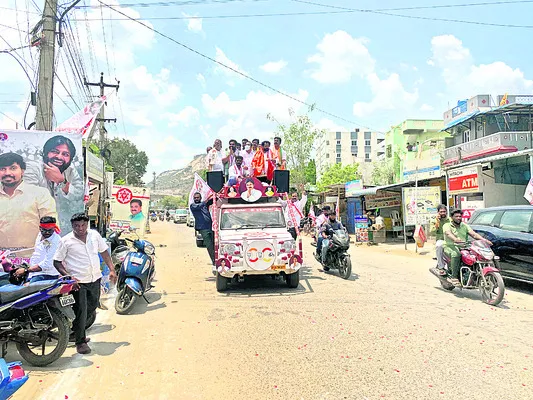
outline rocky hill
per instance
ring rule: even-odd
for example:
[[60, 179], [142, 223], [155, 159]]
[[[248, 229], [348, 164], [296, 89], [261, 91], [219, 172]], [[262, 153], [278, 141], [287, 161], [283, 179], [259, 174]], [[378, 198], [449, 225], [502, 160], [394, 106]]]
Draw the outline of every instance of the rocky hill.
[[[200, 174], [205, 168], [205, 155], [202, 154], [194, 156], [193, 160], [188, 165], [181, 169], [164, 171], [160, 175], [156, 177], [156, 192], [172, 195], [177, 195], [188, 194], [192, 186], [195, 172]], [[153, 182], [147, 183], [147, 187], [153, 188]]]

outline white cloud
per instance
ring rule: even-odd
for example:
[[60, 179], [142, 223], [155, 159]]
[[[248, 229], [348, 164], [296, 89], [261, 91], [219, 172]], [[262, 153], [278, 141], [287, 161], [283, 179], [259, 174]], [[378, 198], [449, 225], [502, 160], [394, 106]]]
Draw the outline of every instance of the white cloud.
[[494, 95], [506, 93], [527, 93], [533, 90], [533, 80], [527, 79], [520, 69], [512, 67], [501, 61], [497, 61], [487, 64], [475, 64], [470, 50], [463, 45], [462, 41], [452, 35], [435, 36], [431, 41], [432, 51], [432, 56], [431, 60], [436, 67], [440, 69], [450, 95], [456, 99], [463, 98], [468, 98], [477, 94], [486, 93]]
[[351, 130], [347, 128], [338, 124], [331, 120], [326, 118], [324, 118], [320, 120], [314, 125], [315, 128], [320, 129], [324, 129], [328, 131], [343, 132], [349, 131]]
[[[250, 91], [245, 98], [238, 100], [232, 100], [224, 91], [214, 98], [207, 94], [202, 95], [202, 103], [207, 117], [225, 119], [225, 123], [216, 131], [210, 131], [209, 135], [211, 139], [218, 137], [225, 143], [231, 138], [241, 139], [245, 137], [249, 139], [257, 138], [262, 139], [271, 138], [276, 128], [276, 124], [266, 118], [267, 114], [271, 114], [281, 123], [289, 122], [291, 118], [288, 112], [290, 107], [297, 113], [302, 110], [303, 106], [278, 93], [271, 94], [260, 91]], [[309, 95], [307, 91], [301, 89], [296, 93], [290, 94], [302, 101], [306, 101]]]
[[318, 43], [317, 48], [319, 52], [307, 58], [307, 63], [317, 64], [316, 68], [310, 71], [312, 78], [322, 83], [340, 83], [349, 81], [354, 76], [364, 76], [374, 71], [375, 61], [371, 56], [367, 47], [368, 40], [364, 38], [354, 38], [346, 32], [340, 30], [330, 34], [326, 34], [322, 40]]
[[187, 29], [192, 32], [198, 33], [202, 33], [203, 32], [202, 27], [202, 18], [198, 18], [198, 16], [196, 15], [189, 15], [184, 12], [182, 12], [183, 17], [187, 18]]
[[427, 112], [435, 110], [434, 109], [434, 107], [428, 104], [424, 104], [420, 107], [420, 111], [427, 111]]
[[370, 88], [374, 98], [369, 102], [358, 102], [353, 105], [353, 114], [359, 117], [368, 116], [382, 110], [406, 111], [411, 109], [417, 101], [419, 96], [417, 88], [412, 92], [406, 91], [397, 73], [393, 73], [383, 80], [378, 77], [376, 73], [371, 73], [367, 77]]
[[174, 127], [180, 125], [185, 125], [183, 126], [188, 127], [195, 122], [199, 120], [200, 116], [199, 110], [191, 106], [187, 106], [178, 113], [168, 113], [164, 116], [169, 120], [168, 127]]
[[268, 62], [259, 68], [268, 73], [272, 73], [273, 74], [278, 73], [287, 66], [287, 62], [283, 60], [279, 60], [279, 61], [272, 62]]
[[206, 86], [206, 80], [204, 76], [200, 73], [199, 72], [196, 76], [196, 78], [203, 88], [207, 87]]
[[[231, 69], [225, 67], [221, 65], [217, 65], [214, 70], [216, 74], [224, 75], [228, 77], [233, 78], [237, 77], [238, 78], [243, 79], [243, 76], [235, 72], [236, 71], [241, 73], [246, 74], [248, 73], [242, 69], [238, 64], [228, 58], [224, 52], [220, 48], [216, 47], [216, 51], [215, 60], [231, 68]], [[233, 85], [235, 83], [230, 79], [227, 84]]]

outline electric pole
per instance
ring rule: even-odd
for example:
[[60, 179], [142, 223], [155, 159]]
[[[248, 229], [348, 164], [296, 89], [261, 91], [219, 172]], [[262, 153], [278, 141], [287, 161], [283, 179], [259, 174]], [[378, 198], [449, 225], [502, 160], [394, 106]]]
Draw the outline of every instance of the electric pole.
[[156, 173], [154, 170], [153, 175], [153, 189], [155, 192], [156, 188]]
[[[100, 142], [101, 147], [105, 144], [106, 139], [106, 135], [105, 122], [116, 122], [116, 118], [112, 119], [105, 119], [105, 113], [104, 109], [107, 104], [106, 101], [101, 108], [97, 119], [95, 120], [99, 122]], [[103, 74], [105, 73], [101, 72], [100, 81], [96, 83], [87, 82], [86, 78], [84, 78], [84, 82], [85, 86], [96, 86], [100, 87], [100, 97], [104, 95], [104, 90], [106, 87], [110, 87], [114, 88], [118, 91], [120, 83], [118, 80], [116, 85], [112, 84], [108, 84], [104, 82]]]
[[36, 116], [36, 129], [39, 130], [51, 131], [53, 122], [53, 92], [54, 70], [55, 43], [56, 29], [56, 19], [58, 4], [58, 0], [45, 0], [42, 23], [42, 38], [40, 44], [40, 50], [37, 93]]

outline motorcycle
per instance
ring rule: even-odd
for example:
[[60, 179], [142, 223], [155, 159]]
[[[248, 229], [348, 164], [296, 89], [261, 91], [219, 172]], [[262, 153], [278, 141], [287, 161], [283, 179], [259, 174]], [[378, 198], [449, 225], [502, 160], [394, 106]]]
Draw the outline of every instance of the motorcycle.
[[164, 221], [165, 217], [163, 214], [160, 214], [159, 216], [159, 220], [162, 221]]
[[[481, 293], [482, 299], [487, 304], [495, 306], [499, 304], [504, 298], [505, 287], [503, 279], [499, 271], [499, 257], [495, 256], [490, 246], [483, 240], [475, 240], [470, 243], [460, 247], [461, 258], [460, 275], [459, 280], [461, 283], [460, 289], [479, 289]], [[450, 262], [450, 258], [444, 254], [445, 269], [444, 267], [445, 274], [442, 276], [437, 268], [431, 268], [430, 272], [439, 278], [440, 284], [446, 290], [451, 291], [456, 288], [449, 280], [451, 277], [451, 270], [448, 266]]]
[[0, 399], [7, 399], [11, 397], [28, 379], [28, 375], [26, 375], [24, 370], [21, 365], [21, 362], [15, 362], [7, 363], [2, 357], [0, 360]]
[[159, 218], [155, 215], [151, 215], [150, 219], [152, 222], [156, 222], [158, 219]]
[[[330, 238], [325, 263], [322, 263], [321, 257], [315, 252], [315, 258], [323, 267], [324, 271], [328, 271], [331, 269], [337, 269], [341, 278], [348, 279], [351, 275], [352, 267], [350, 255], [346, 253], [351, 243], [346, 229], [333, 231], [332, 237]], [[316, 244], [312, 243], [312, 245], [316, 247]]]
[[168, 223], [171, 219], [171, 216], [169, 215], [167, 217], [166, 215], [166, 220]]
[[[44, 281], [23, 285], [6, 284], [0, 287], [0, 334], [1, 356], [5, 357], [9, 341], [15, 342], [21, 357], [32, 365], [41, 367], [51, 364], [62, 356], [68, 344], [71, 325], [75, 317], [72, 305], [75, 301], [71, 292], [77, 282], [69, 277], [61, 277], [55, 280]], [[19, 268], [3, 255], [2, 264], [4, 272], [8, 274]]]
[[[126, 256], [118, 273], [117, 287], [118, 293], [115, 303], [115, 309], [118, 314], [126, 314], [130, 312], [135, 302], [138, 297], [143, 297], [148, 304], [148, 300], [143, 295], [153, 287], [152, 282], [155, 276], [155, 247], [149, 242], [138, 238], [134, 240], [127, 238], [125, 240], [132, 243], [133, 249]], [[129, 229], [135, 231], [134, 227]]]
[[111, 231], [108, 236], [108, 240], [110, 244], [112, 262], [115, 267], [115, 271], [118, 275], [122, 263], [127, 255], [130, 251], [130, 249], [127, 245], [125, 240], [120, 237], [123, 231], [117, 230], [119, 231]]

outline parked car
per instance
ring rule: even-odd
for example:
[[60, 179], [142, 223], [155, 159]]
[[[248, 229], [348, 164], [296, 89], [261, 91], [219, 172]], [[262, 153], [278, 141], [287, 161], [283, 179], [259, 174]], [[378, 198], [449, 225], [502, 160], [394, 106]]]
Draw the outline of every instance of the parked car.
[[187, 217], [187, 209], [178, 209], [175, 211], [174, 218], [174, 223], [178, 224], [179, 223], [186, 223]]
[[189, 209], [187, 212], [186, 225], [189, 227], [194, 227], [195, 223], [195, 220], [193, 215], [191, 211]]
[[468, 223], [474, 230], [494, 244], [493, 249], [494, 253], [500, 258], [501, 275], [505, 278], [533, 283], [533, 207], [525, 205], [523, 206], [507, 206], [487, 208], [475, 211]]

